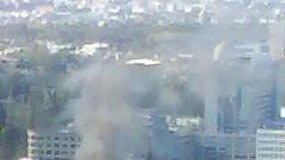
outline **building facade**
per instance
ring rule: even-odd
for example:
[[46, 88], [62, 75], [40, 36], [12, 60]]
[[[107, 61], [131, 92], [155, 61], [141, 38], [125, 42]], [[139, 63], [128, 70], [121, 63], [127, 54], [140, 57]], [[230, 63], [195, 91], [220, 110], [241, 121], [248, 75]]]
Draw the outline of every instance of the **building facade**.
[[283, 120], [279, 121], [271, 122], [269, 124], [265, 124], [262, 128], [258, 129], [256, 135], [256, 160], [284, 160], [285, 158], [285, 121]]
[[33, 160], [73, 160], [75, 156], [77, 148], [81, 145], [80, 144], [81, 140], [79, 136], [72, 132], [68, 131], [63, 131], [48, 133], [40, 133], [33, 130], [28, 130], [27, 133], [27, 145], [28, 143], [27, 150], [27, 157]]

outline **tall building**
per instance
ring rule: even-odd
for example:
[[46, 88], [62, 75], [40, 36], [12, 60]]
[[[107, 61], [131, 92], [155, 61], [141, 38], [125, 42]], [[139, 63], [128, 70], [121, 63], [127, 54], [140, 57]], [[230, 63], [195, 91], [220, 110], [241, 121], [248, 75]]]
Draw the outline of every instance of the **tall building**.
[[236, 92], [233, 92], [233, 94], [224, 95], [219, 97], [217, 103], [219, 107], [218, 110], [219, 110], [218, 115], [217, 121], [218, 125], [218, 131], [224, 133], [238, 133], [239, 130], [243, 128], [243, 125], [241, 124], [237, 124], [239, 123], [238, 120], [240, 116], [241, 100], [241, 88], [236, 88]]
[[282, 119], [274, 121], [268, 122], [261, 127], [261, 128], [257, 130], [256, 137], [256, 160], [284, 160], [285, 158], [285, 120], [283, 119]]
[[0, 133], [3, 131], [6, 125], [7, 112], [3, 105], [4, 104], [0, 104]]
[[263, 123], [271, 119], [274, 119], [278, 114], [279, 110], [277, 104], [277, 94], [275, 66], [274, 62], [270, 56], [268, 48], [266, 43], [261, 43], [233, 45], [227, 48], [218, 55], [220, 56], [215, 56], [215, 60], [214, 71], [215, 75], [211, 77], [210, 81], [209, 94], [206, 94], [205, 101], [205, 127], [208, 133], [228, 133], [255, 134], [256, 129]]
[[218, 96], [215, 91], [216, 91], [215, 87], [215, 83], [212, 83], [208, 84], [206, 93], [205, 102], [205, 115], [204, 113], [205, 119], [205, 132], [211, 134], [216, 134], [218, 130]]
[[279, 112], [277, 112], [277, 116], [283, 118], [285, 118], [284, 109], [285, 107], [285, 87], [284, 83], [285, 77], [284, 68], [285, 70], [285, 65], [282, 63], [278, 63], [277, 68], [278, 68], [277, 75], [277, 81], [276, 85], [277, 95], [277, 108]]
[[279, 21], [281, 22], [276, 22], [272, 24], [269, 24], [269, 42], [271, 57], [275, 60], [279, 60], [283, 58], [284, 58], [285, 40], [284, 35], [285, 37], [285, 31], [284, 27], [285, 23], [284, 21]]
[[243, 130], [241, 131], [251, 134], [255, 134], [257, 128], [266, 121], [274, 119], [278, 115], [277, 94], [276, 85], [277, 81], [275, 68], [276, 69], [275, 63], [270, 56], [269, 53], [268, 43], [261, 42], [260, 43], [243, 46], [239, 46], [241, 49], [246, 50], [247, 55], [249, 55], [251, 59], [249, 64], [246, 64], [245, 66], [247, 70], [247, 78], [242, 81], [240, 94], [241, 96], [240, 110], [239, 112], [240, 116], [238, 120], [237, 119], [238, 124], [241, 124]]
[[275, 64], [269, 54], [268, 44], [264, 42], [250, 43], [235, 43], [226, 46], [214, 55], [214, 63], [211, 67], [210, 76], [208, 75], [207, 91], [205, 95], [205, 112], [204, 116], [205, 120], [205, 127], [204, 135], [200, 137], [201, 151], [203, 156], [198, 159], [204, 160], [251, 160], [255, 159], [255, 133], [258, 128], [267, 121], [275, 119], [279, 115], [277, 91], [277, 76], [275, 72]]

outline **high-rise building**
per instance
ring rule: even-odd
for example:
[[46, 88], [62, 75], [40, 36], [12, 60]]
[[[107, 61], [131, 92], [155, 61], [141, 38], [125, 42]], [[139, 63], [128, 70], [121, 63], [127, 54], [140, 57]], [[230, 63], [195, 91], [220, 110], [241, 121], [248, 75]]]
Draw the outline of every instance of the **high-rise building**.
[[213, 133], [217, 132], [224, 133], [232, 133], [255, 134], [256, 129], [263, 123], [271, 119], [273, 119], [279, 114], [277, 103], [277, 94], [275, 66], [274, 62], [269, 55], [269, 52], [266, 43], [257, 43], [255, 44], [245, 44], [232, 46], [226, 49], [215, 58], [215, 64], [214, 66], [216, 70], [212, 71], [216, 74], [210, 79], [209, 94], [206, 94], [205, 101], [205, 125], [208, 133]]
[[250, 63], [245, 65], [246, 69], [246, 78], [242, 80], [240, 91], [241, 102], [240, 103], [240, 108], [238, 114], [240, 114], [237, 120], [238, 127], [242, 127], [240, 131], [250, 134], [254, 134], [257, 128], [266, 121], [274, 119], [278, 114], [277, 98], [276, 81], [275, 63], [270, 56], [268, 47], [267, 43], [262, 42], [252, 45], [243, 46], [239, 46], [241, 49], [246, 50], [246, 55], [250, 57]]
[[7, 112], [3, 105], [1, 103], [0, 105], [0, 134], [4, 129], [4, 128], [6, 125]]
[[205, 102], [205, 115], [204, 113], [205, 119], [205, 132], [211, 134], [216, 134], [218, 130], [218, 96], [215, 91], [216, 91], [215, 87], [215, 83], [212, 83], [208, 84], [206, 93]]
[[276, 22], [272, 24], [269, 24], [269, 45], [271, 56], [274, 60], [279, 60], [283, 58], [284, 58], [285, 38], [284, 39], [285, 33], [284, 25], [285, 25], [284, 21], [280, 21], [282, 22]]

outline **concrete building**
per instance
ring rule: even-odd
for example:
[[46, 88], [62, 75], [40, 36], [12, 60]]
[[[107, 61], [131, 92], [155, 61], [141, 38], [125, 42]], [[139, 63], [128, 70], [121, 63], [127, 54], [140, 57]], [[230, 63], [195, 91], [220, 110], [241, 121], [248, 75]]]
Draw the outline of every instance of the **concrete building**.
[[37, 132], [34, 130], [28, 130], [27, 133], [27, 145], [28, 143], [27, 150], [27, 158], [31, 159], [32, 160], [73, 160], [75, 156], [77, 148], [80, 146], [81, 138], [72, 132], [71, 131], [63, 130], [55, 132], [45, 133], [47, 132]]
[[257, 130], [256, 137], [256, 160], [284, 160], [285, 158], [285, 119], [280, 119], [282, 120], [278, 120], [271, 122], [266, 123], [268, 124], [263, 125], [263, 127]]

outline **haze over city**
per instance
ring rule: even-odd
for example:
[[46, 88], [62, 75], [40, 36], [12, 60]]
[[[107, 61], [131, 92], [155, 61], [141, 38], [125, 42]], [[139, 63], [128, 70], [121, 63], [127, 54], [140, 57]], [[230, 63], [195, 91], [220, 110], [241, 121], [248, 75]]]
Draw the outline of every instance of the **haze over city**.
[[285, 160], [285, 72], [284, 68], [285, 28], [285, 0], [280, 0], [0, 0], [0, 160]]

